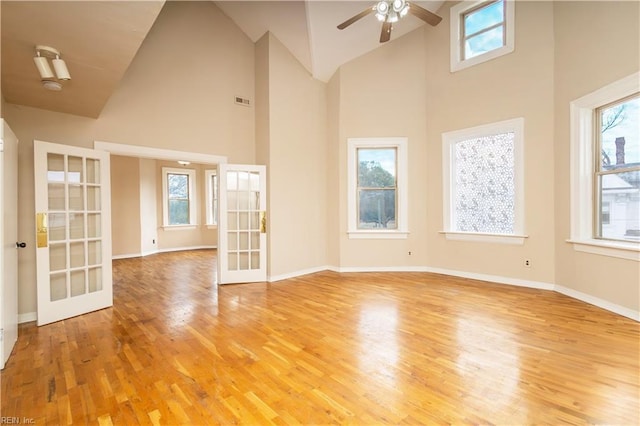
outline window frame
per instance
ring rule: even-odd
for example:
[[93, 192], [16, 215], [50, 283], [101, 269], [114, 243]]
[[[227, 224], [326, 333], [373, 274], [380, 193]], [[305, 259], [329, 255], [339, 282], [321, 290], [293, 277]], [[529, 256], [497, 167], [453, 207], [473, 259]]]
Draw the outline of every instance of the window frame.
[[[207, 169], [205, 172], [205, 180], [206, 194], [205, 198], [206, 206], [206, 225], [210, 228], [217, 228], [218, 222], [218, 206], [217, 169]], [[212, 177], [215, 177], [216, 183], [212, 183]]]
[[[348, 216], [347, 234], [350, 239], [406, 239], [409, 233], [408, 220], [408, 137], [388, 137], [386, 138], [348, 138], [347, 143], [348, 151], [347, 158], [348, 188], [347, 192], [348, 198], [347, 204]], [[396, 228], [362, 229], [358, 228], [358, 160], [357, 153], [358, 149], [396, 149], [396, 207]]]
[[596, 144], [594, 140], [596, 135], [595, 110], [601, 107], [634, 94], [640, 91], [640, 72], [636, 72], [579, 98], [570, 103], [570, 219], [571, 223], [570, 238], [566, 240], [577, 251], [631, 260], [640, 261], [640, 243], [596, 238], [595, 229], [595, 210], [597, 206], [595, 198], [596, 187], [595, 182], [596, 160]]
[[[448, 240], [457, 240], [496, 243], [522, 245], [527, 237], [525, 233], [525, 207], [524, 156], [524, 119], [522, 117], [443, 133], [442, 138], [443, 201], [443, 233]], [[514, 206], [514, 226], [512, 234], [459, 231], [454, 228], [455, 200], [455, 157], [454, 150], [457, 143], [472, 139], [510, 132], [514, 132], [514, 189], [515, 193]]]
[[[197, 208], [196, 177], [196, 170], [188, 168], [178, 168], [162, 167], [162, 174], [163, 206], [163, 229], [184, 229], [195, 228], [197, 225]], [[179, 175], [188, 175], [189, 205], [189, 224], [181, 224], [177, 225], [169, 224], [169, 212], [168, 181], [168, 177], [170, 174]]]
[[504, 14], [503, 46], [473, 57], [465, 59], [464, 40], [464, 16], [488, 6], [499, 0], [477, 0], [472, 2], [461, 2], [450, 9], [450, 68], [451, 72], [459, 71], [467, 68], [505, 55], [511, 53], [515, 50], [515, 0], [503, 0]]

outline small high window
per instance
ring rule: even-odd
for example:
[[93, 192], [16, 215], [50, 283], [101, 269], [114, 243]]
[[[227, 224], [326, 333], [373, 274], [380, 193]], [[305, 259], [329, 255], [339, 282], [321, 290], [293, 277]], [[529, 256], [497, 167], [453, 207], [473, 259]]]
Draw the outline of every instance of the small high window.
[[451, 70], [456, 71], [509, 53], [514, 50], [514, 2], [509, 0], [494, 0], [489, 1], [463, 2], [451, 8]]

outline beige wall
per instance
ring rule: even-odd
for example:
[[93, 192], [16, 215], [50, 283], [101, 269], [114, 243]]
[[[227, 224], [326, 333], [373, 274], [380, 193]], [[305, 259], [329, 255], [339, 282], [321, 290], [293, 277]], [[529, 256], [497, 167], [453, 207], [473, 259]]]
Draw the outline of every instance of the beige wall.
[[[326, 174], [327, 110], [325, 84], [312, 78], [306, 70], [282, 44], [270, 32], [261, 39], [256, 50], [260, 67], [267, 67], [268, 83], [262, 77], [257, 91], [262, 94], [260, 99], [268, 103], [268, 110], [262, 110], [259, 118], [259, 153], [267, 160], [268, 174], [269, 250], [271, 254], [268, 271], [271, 278], [319, 268], [326, 266], [327, 245], [326, 190]], [[256, 75], [262, 74], [263, 69], [257, 69]], [[265, 123], [265, 117], [268, 117], [268, 129]]]
[[570, 189], [569, 106], [570, 102], [640, 70], [640, 2], [553, 2], [555, 42], [555, 168], [556, 260], [555, 264], [557, 284], [616, 304], [636, 311], [640, 311], [640, 264], [634, 261], [578, 252], [566, 241], [570, 236]]
[[[428, 196], [427, 215], [428, 221], [425, 246], [429, 266], [547, 283], [554, 283], [554, 204], [553, 75], [553, 6], [551, 2], [517, 2], [516, 3], [515, 52], [451, 74], [449, 68], [449, 3], [439, 11], [444, 20], [435, 30], [424, 33], [428, 58], [425, 76], [427, 105], [426, 114], [428, 152], [425, 158], [427, 174], [423, 191]], [[439, 232], [443, 230], [442, 204], [442, 133], [518, 117], [524, 117], [525, 224], [524, 229], [528, 236], [523, 246], [446, 240]], [[530, 259], [531, 267], [524, 267], [524, 259]]]
[[141, 241], [140, 186], [136, 184], [140, 179], [139, 159], [130, 157], [111, 156], [111, 218], [112, 256], [135, 255], [141, 254]]
[[21, 220], [19, 227], [20, 239], [28, 243], [28, 248], [20, 252], [19, 263], [20, 284], [19, 313], [24, 314], [36, 311], [35, 277], [35, 248], [32, 218], [34, 217], [33, 139], [91, 148], [95, 140], [188, 151], [229, 157], [230, 162], [253, 163], [255, 159], [254, 124], [254, 109], [233, 104], [235, 95], [254, 99], [254, 44], [213, 3], [197, 2], [167, 2], [119, 86], [97, 120], [10, 104], [6, 104], [2, 112], [20, 140], [19, 163], [19, 212]]
[[146, 159], [139, 159], [139, 168], [140, 180], [139, 184], [140, 196], [140, 224], [141, 252], [143, 255], [156, 252], [158, 247], [158, 231], [157, 227], [158, 223], [157, 212], [157, 190], [158, 184], [156, 176], [157, 167], [156, 160]]
[[[426, 208], [429, 203], [440, 203], [433, 195], [426, 192], [428, 147], [433, 141], [427, 140], [427, 82], [424, 77], [427, 58], [423, 29], [419, 29], [347, 64], [341, 68], [339, 76], [339, 105], [332, 104], [332, 117], [336, 115], [335, 108], [339, 109], [339, 124], [337, 145], [339, 162], [337, 173], [340, 178], [338, 218], [331, 217], [332, 224], [339, 225], [340, 267], [405, 267], [427, 265], [427, 251], [431, 236], [427, 234], [427, 219]], [[409, 236], [407, 240], [349, 239], [347, 235], [347, 139], [359, 137], [386, 137], [408, 137], [409, 177]]]

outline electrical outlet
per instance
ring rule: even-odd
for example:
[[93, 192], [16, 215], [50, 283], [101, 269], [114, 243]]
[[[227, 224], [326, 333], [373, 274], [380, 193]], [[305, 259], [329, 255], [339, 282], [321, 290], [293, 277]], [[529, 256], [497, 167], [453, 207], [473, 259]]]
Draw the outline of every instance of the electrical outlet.
[[411, 250], [410, 252], [409, 250], [408, 255], [411, 256], [412, 254]]
[[524, 266], [526, 267], [530, 267], [531, 265], [531, 261], [529, 259], [525, 259], [524, 262]]
[[156, 240], [154, 238], [152, 241], [152, 244], [156, 244]]

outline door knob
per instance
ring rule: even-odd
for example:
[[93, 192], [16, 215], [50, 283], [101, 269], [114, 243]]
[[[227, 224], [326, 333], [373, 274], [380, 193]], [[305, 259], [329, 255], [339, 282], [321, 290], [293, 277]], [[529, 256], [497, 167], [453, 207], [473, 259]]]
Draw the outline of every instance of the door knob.
[[16, 248], [24, 248], [26, 247], [26, 243], [24, 242], [16, 242]]

